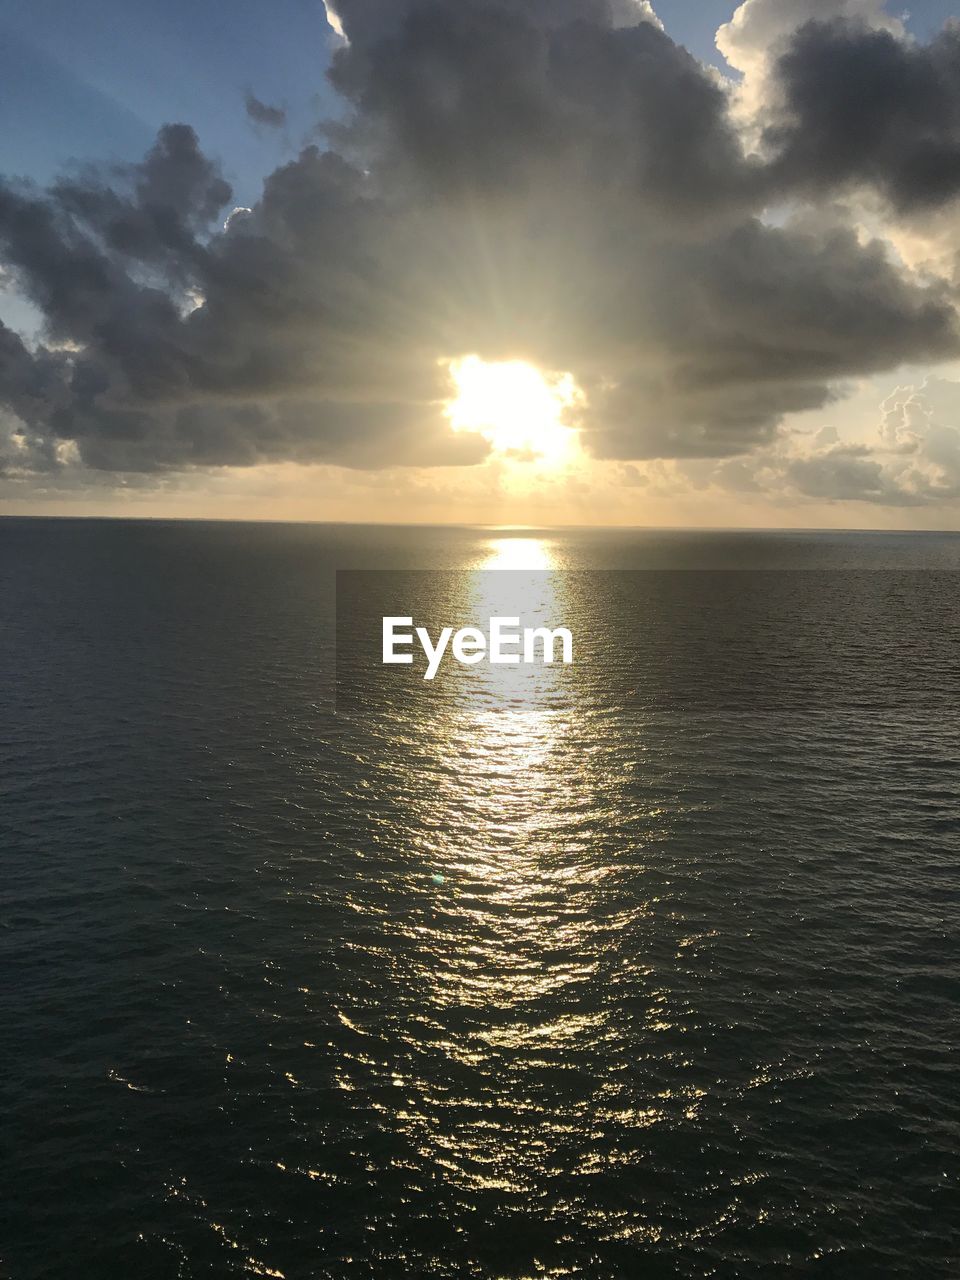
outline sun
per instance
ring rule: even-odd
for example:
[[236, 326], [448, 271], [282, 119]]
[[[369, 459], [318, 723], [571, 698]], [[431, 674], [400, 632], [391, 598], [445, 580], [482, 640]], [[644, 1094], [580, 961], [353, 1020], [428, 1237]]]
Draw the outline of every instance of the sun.
[[474, 354], [447, 361], [455, 393], [446, 406], [446, 413], [454, 432], [477, 432], [489, 441], [494, 451], [522, 462], [538, 462], [555, 466], [561, 465], [574, 449], [578, 432], [565, 422], [565, 416], [582, 401], [582, 395], [570, 373], [545, 375], [531, 364], [521, 361], [486, 362]]

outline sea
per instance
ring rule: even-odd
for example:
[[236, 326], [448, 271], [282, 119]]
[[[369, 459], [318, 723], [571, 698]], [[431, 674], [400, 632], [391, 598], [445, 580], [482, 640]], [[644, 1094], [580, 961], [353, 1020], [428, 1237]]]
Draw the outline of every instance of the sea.
[[[400, 1280], [707, 1280], [950, 1278], [960, 1276], [960, 534], [451, 528], [6, 517], [0, 523], [0, 1099], [2, 1114], [0, 1273], [4, 1280]], [[526, 615], [573, 634], [573, 662], [514, 667], [449, 662], [428, 682], [421, 663], [383, 665], [381, 621], [389, 612], [437, 632], [491, 616]]]

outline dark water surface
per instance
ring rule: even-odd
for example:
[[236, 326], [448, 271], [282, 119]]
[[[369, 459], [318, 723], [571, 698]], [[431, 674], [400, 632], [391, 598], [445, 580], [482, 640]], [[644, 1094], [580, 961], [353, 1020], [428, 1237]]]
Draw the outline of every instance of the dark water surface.
[[[4, 1117], [2, 1263], [4, 1280], [226, 1277], [511, 1277], [954, 1277], [960, 1274], [960, 897], [960, 535], [528, 532], [135, 522], [0, 520], [0, 1077]], [[572, 669], [542, 669], [525, 695], [484, 673], [431, 686], [341, 652], [334, 683], [334, 572], [429, 569], [419, 602], [439, 627], [453, 595], [479, 602], [499, 569], [571, 625], [584, 644]]]

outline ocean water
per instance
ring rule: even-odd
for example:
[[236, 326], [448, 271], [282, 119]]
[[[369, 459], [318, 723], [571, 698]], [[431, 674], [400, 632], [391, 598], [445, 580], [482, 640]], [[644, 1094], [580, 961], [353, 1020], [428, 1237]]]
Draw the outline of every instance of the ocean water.
[[[2, 519], [0, 523], [0, 1089], [4, 1120], [0, 1273], [6, 1280], [275, 1277], [597, 1278], [954, 1277], [960, 1273], [960, 896], [960, 535], [532, 531]], [[531, 669], [519, 684], [491, 668], [446, 671], [434, 682], [375, 661], [381, 605], [407, 601], [430, 629], [512, 598], [577, 636], [573, 666]]]

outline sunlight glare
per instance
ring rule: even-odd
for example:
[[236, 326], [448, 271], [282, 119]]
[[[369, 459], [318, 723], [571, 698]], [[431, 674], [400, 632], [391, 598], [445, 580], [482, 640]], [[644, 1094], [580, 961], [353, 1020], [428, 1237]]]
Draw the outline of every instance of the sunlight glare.
[[487, 556], [480, 567], [485, 570], [546, 570], [552, 567], [552, 558], [546, 542], [539, 537], [496, 537], [487, 544]]
[[447, 362], [456, 393], [445, 410], [455, 432], [477, 432], [488, 440], [496, 453], [508, 455], [519, 461], [542, 461], [554, 466], [561, 464], [572, 451], [577, 432], [564, 421], [565, 415], [582, 402], [582, 395], [570, 374], [545, 374], [523, 361], [486, 362], [474, 354]]

